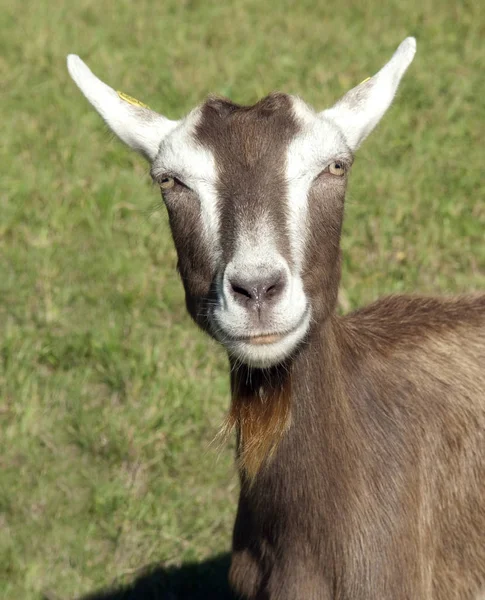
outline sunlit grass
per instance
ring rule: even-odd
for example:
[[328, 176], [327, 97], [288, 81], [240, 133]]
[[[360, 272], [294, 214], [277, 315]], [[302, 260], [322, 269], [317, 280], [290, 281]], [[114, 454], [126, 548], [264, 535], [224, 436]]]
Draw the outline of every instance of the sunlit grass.
[[186, 316], [182, 290], [175, 271], [176, 259], [163, 209], [152, 210], [159, 200], [142, 161], [113, 140], [67, 75], [64, 56], [71, 51], [80, 54], [101, 78], [174, 118], [182, 116], [210, 92], [228, 95], [237, 102], [251, 102], [275, 88], [298, 94], [321, 109], [381, 66], [408, 33], [418, 37], [418, 54], [388, 115], [360, 152], [353, 169], [343, 242], [343, 297], [350, 308], [394, 291], [450, 292], [485, 288], [485, 213], [481, 124], [485, 118], [483, 22], [478, 3], [437, 3], [421, 1], [314, 3], [168, 1], [164, 2], [35, 2], [26, 7], [17, 0], [1, 8], [0, 73], [3, 83], [0, 200], [0, 597], [32, 599], [48, 588], [64, 599], [132, 578], [139, 568], [154, 563], [166, 566], [201, 560], [229, 549], [238, 486], [230, 448], [219, 454], [210, 446], [229, 402], [225, 354], [195, 328]]

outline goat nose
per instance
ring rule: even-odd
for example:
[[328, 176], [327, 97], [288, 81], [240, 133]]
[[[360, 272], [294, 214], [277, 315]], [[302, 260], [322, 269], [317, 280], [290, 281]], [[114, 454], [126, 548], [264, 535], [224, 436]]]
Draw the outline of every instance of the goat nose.
[[252, 277], [250, 278], [238, 275], [232, 276], [229, 280], [230, 289], [234, 299], [241, 305], [247, 308], [260, 310], [264, 305], [268, 305], [277, 301], [282, 294], [286, 286], [286, 278], [283, 271], [276, 271], [267, 276], [256, 278]]

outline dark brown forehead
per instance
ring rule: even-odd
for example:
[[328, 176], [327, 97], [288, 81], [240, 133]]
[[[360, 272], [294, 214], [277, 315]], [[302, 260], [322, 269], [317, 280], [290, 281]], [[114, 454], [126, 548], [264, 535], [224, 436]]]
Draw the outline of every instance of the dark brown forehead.
[[285, 171], [288, 145], [300, 129], [295, 118], [291, 96], [275, 92], [252, 106], [240, 106], [223, 99], [209, 98], [202, 107], [202, 114], [195, 133], [199, 142], [211, 150], [215, 159], [218, 177], [217, 186], [223, 255], [229, 260], [235, 248], [240, 230], [251, 230], [262, 218], [270, 222], [281, 254], [285, 256], [289, 247], [286, 219], [286, 207], [287, 185]]
[[228, 160], [235, 161], [240, 166], [251, 167], [265, 157], [273, 163], [276, 156], [285, 155], [284, 150], [299, 129], [294, 113], [292, 97], [282, 93], [273, 93], [251, 106], [241, 106], [226, 99], [211, 97], [202, 106], [202, 114], [196, 132], [197, 139], [213, 151], [219, 166]]

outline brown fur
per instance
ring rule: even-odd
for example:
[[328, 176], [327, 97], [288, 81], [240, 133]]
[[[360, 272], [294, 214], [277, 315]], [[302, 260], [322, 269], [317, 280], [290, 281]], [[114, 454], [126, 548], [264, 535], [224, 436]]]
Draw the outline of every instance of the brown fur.
[[[200, 326], [227, 345], [230, 352], [249, 362], [254, 354], [239, 352], [259, 337], [289, 334], [271, 302], [288, 282], [280, 271], [272, 273], [272, 263], [284, 259], [293, 278], [304, 288], [297, 305], [307, 304], [303, 317], [312, 317], [307, 333], [283, 364], [264, 370], [232, 364], [232, 403], [225, 430], [236, 429], [241, 489], [234, 532], [230, 582], [237, 595], [246, 600], [482, 600], [485, 596], [485, 295], [446, 299], [399, 296], [384, 299], [341, 318], [335, 313], [340, 275], [340, 240], [347, 175], [352, 161], [351, 152], [375, 125], [393, 91], [414, 53], [415, 42], [408, 38], [382, 73], [351, 91], [317, 123], [301, 103], [284, 94], [272, 94], [247, 108], [212, 97], [182, 125], [194, 144], [205, 147], [215, 160], [217, 181], [210, 179], [210, 215], [203, 213], [207, 197], [199, 195], [205, 174], [200, 175], [194, 189], [180, 180], [163, 157], [176, 156], [177, 128], [162, 139], [158, 148], [144, 127], [153, 116], [144, 109], [135, 108], [126, 124], [109, 115], [108, 93], [92, 80], [76, 58], [69, 58], [71, 74], [94, 106], [126, 143], [153, 159], [153, 179], [175, 178], [163, 191], [189, 312]], [[237, 262], [237, 278], [250, 270], [253, 281], [246, 288], [228, 276], [241, 239], [242, 253], [252, 254], [254, 265]], [[220, 316], [230, 295], [244, 297], [245, 313], [232, 309], [231, 326], [224, 326]], [[288, 197], [289, 181], [301, 178], [307, 199]], [[271, 236], [264, 263], [257, 265], [259, 237]], [[253, 364], [269, 364], [279, 348], [255, 359]], [[313, 144], [288, 147], [299, 133]], [[303, 174], [302, 152], [309, 150], [308, 170]], [[207, 224], [217, 211], [218, 232]], [[143, 127], [129, 127], [137, 114]], [[343, 164], [337, 174], [329, 167], [337, 161]], [[288, 224], [289, 215], [297, 216], [297, 228]], [[265, 271], [265, 281], [255, 281], [259, 271]], [[311, 126], [320, 138], [307, 135]], [[365, 95], [377, 83], [376, 94]], [[157, 119], [160, 136], [164, 121]]]
[[231, 385], [232, 391], [232, 400], [229, 414], [223, 427], [223, 435], [226, 439], [235, 428], [238, 438], [238, 466], [245, 479], [249, 482], [253, 481], [265, 462], [270, 459], [290, 425], [291, 417], [290, 409], [291, 389], [291, 380], [287, 371], [281, 367], [264, 372], [260, 371], [252, 371], [243, 365], [232, 371]]
[[241, 228], [249, 229], [265, 215], [273, 222], [279, 251], [291, 263], [288, 251], [289, 246], [284, 199], [286, 194], [285, 167], [285, 149], [299, 128], [293, 116], [291, 100], [286, 94], [273, 93], [253, 106], [242, 107], [225, 100], [212, 98], [202, 107], [202, 118], [195, 132], [200, 143], [208, 147], [215, 154], [219, 181], [218, 189], [221, 229], [224, 233], [221, 240], [224, 262], [228, 263], [232, 256], [237, 235]]
[[434, 600], [476, 599], [485, 585], [485, 295], [444, 300], [400, 296], [387, 298], [343, 318], [333, 316], [316, 330], [292, 363], [292, 424], [268, 463], [249, 486], [243, 481], [234, 537], [230, 581], [243, 598], [289, 600], [293, 598], [355, 600], [419, 599]]
[[[485, 590], [485, 295], [446, 299], [399, 296], [384, 299], [341, 318], [335, 314], [340, 274], [340, 237], [347, 177], [331, 179], [323, 171], [310, 188], [308, 226], [302, 280], [312, 311], [312, 325], [305, 340], [284, 365], [264, 370], [232, 365], [232, 403], [224, 431], [237, 430], [241, 491], [233, 539], [233, 554], [230, 576], [232, 588], [246, 600], [478, 600]], [[300, 128], [288, 97], [277, 93], [250, 107], [240, 107], [224, 100], [210, 99], [202, 108], [202, 117], [196, 129], [197, 140], [214, 152], [219, 171], [218, 196], [223, 248], [219, 274], [231, 259], [240, 228], [250, 228], [264, 215], [273, 224], [281, 254], [292, 264], [286, 227], [284, 161], [287, 145]], [[216, 297], [217, 274], [209, 261], [210, 250], [200, 232], [200, 207], [195, 193], [181, 186], [166, 198], [189, 310], [197, 323], [214, 335], [207, 314]]]

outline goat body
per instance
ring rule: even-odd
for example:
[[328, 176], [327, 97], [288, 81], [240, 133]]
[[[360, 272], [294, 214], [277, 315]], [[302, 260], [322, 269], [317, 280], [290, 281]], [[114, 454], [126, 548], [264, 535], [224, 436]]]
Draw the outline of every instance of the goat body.
[[226, 347], [231, 363], [232, 402], [225, 431], [236, 429], [241, 491], [234, 533], [230, 581], [235, 591], [245, 600], [478, 600], [485, 595], [485, 294], [444, 300], [406, 296], [390, 297], [341, 318], [335, 312], [340, 275], [340, 239], [346, 183], [355, 151], [385, 113], [415, 52], [415, 41], [408, 37], [378, 74], [354, 88], [330, 109], [317, 113], [297, 97], [273, 93], [252, 107], [241, 107], [226, 100], [211, 98], [180, 121], [171, 121], [115, 92], [95, 77], [78, 57], [70, 56], [67, 63], [74, 80], [116, 134], [151, 161], [151, 175], [160, 185], [168, 212], [188, 309], [195, 322]]
[[235, 375], [254, 387], [252, 400], [246, 390], [243, 402], [254, 402], [254, 422], [262, 409], [261, 396], [268, 402], [285, 387], [290, 397], [291, 423], [270, 460], [251, 481], [244, 473], [233, 542], [232, 585], [244, 598], [369, 600], [374, 599], [478, 599], [485, 586], [485, 295], [447, 300], [400, 296], [387, 298], [345, 317], [332, 317], [314, 334], [288, 368], [260, 377], [243, 371]]

